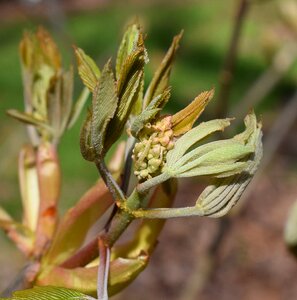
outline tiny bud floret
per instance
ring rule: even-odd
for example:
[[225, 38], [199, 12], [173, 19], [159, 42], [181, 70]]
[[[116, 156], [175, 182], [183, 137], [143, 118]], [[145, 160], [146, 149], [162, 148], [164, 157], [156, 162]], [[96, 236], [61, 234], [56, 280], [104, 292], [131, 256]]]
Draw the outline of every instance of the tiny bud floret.
[[173, 149], [174, 145], [174, 141], [173, 140], [174, 136], [172, 128], [171, 116], [166, 116], [159, 120], [154, 124], [147, 123], [141, 133], [139, 137], [139, 142], [135, 144], [132, 157], [134, 161], [135, 165], [135, 169], [134, 173], [138, 178], [141, 181], [152, 178], [160, 173], [163, 167], [166, 162], [166, 155], [169, 150]]

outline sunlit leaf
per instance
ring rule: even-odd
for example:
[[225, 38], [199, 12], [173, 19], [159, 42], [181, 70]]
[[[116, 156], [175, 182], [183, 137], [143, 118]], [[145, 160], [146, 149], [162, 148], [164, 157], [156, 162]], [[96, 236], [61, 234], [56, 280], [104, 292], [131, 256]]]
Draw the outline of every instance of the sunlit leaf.
[[116, 64], [116, 78], [119, 79], [121, 72], [127, 58], [131, 53], [137, 46], [138, 40], [139, 42], [140, 29], [138, 24], [131, 24], [127, 29], [125, 32], [118, 50]]
[[121, 69], [121, 73], [118, 82], [118, 95], [119, 99], [118, 106], [115, 113], [114, 117], [108, 126], [108, 136], [106, 140], [106, 149], [109, 149], [112, 144], [116, 141], [121, 134], [135, 104], [139, 97], [138, 93], [143, 79], [143, 70], [145, 62], [144, 57], [144, 47], [145, 46], [141, 45], [127, 57]]
[[29, 113], [21, 112], [18, 111], [14, 109], [11, 109], [7, 111], [7, 114], [12, 117], [26, 124], [35, 126], [45, 130], [52, 131], [52, 128], [45, 122], [47, 121], [37, 119], [30, 114]]
[[131, 134], [136, 137], [137, 137], [138, 133], [142, 130], [145, 125], [155, 118], [155, 117], [161, 110], [165, 105], [169, 99], [170, 97], [170, 90], [168, 89], [161, 94], [154, 98], [151, 102], [140, 114], [135, 117], [131, 126]]
[[211, 133], [218, 130], [222, 130], [230, 124], [230, 119], [224, 120], [213, 120], [199, 125], [182, 136], [176, 143], [175, 148], [168, 153], [167, 162], [164, 171], [169, 173], [174, 176], [179, 177], [205, 176], [226, 177], [242, 172], [247, 166], [247, 162], [246, 158], [255, 151], [255, 145], [248, 143], [250, 136], [245, 134], [251, 131], [251, 127], [247, 123], [247, 128], [242, 134], [230, 139], [215, 141], [194, 147], [197, 142]]
[[212, 98], [214, 93], [214, 90], [210, 90], [202, 93], [195, 98], [189, 105], [182, 110], [172, 116], [172, 127], [175, 136], [178, 136], [183, 134], [191, 129], [197, 119], [201, 114], [204, 110], [207, 105]]
[[175, 142], [174, 149], [168, 152], [167, 157], [167, 161], [168, 165], [172, 165], [182, 158], [187, 151], [197, 143], [201, 141], [213, 133], [217, 131], [223, 131], [226, 127], [230, 126], [231, 119], [216, 119], [218, 120], [213, 120], [201, 123], [197, 126], [189, 131], [181, 137]]
[[183, 32], [182, 31], [179, 35], [175, 36], [169, 49], [168, 50], [159, 67], [156, 71], [147, 89], [146, 93], [144, 97], [144, 102], [143, 104], [144, 108], [149, 105], [150, 102], [156, 97], [160, 94], [161, 94], [168, 88], [169, 80], [170, 75], [174, 59], [177, 49], [178, 49], [180, 40], [183, 34]]
[[228, 177], [215, 179], [201, 194], [198, 199], [195, 206], [190, 207], [172, 208], [148, 209], [139, 210], [133, 213], [135, 217], [142, 218], [168, 218], [192, 216], [199, 216], [220, 217], [226, 214], [238, 201], [249, 183], [253, 177], [259, 165], [263, 153], [262, 138], [261, 124], [257, 122], [254, 113], [251, 113], [246, 116], [245, 120], [246, 130], [232, 139], [243, 142], [248, 146], [253, 148], [254, 152], [247, 156], [245, 160], [245, 168], [239, 173], [234, 175], [230, 174]]
[[101, 74], [99, 69], [98, 67], [92, 58], [86, 54], [85, 53], [82, 49], [76, 47], [74, 48], [78, 66], [78, 72], [85, 86], [92, 92], [93, 92], [97, 84]]

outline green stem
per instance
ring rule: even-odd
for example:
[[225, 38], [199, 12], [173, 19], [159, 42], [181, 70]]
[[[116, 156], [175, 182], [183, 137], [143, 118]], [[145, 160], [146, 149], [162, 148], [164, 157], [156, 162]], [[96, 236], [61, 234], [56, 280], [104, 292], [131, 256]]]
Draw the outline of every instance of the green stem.
[[121, 189], [117, 183], [112, 176], [107, 168], [103, 159], [98, 159], [100, 160], [96, 160], [96, 166], [102, 178], [107, 186], [113, 197], [115, 201], [117, 201], [124, 202], [126, 199]]
[[166, 181], [172, 177], [169, 173], [165, 172], [142, 183], [137, 186], [137, 191], [141, 194], [147, 193], [149, 190], [149, 189], [162, 183]]
[[108, 232], [101, 233], [94, 239], [81, 249], [78, 252], [61, 264], [61, 267], [73, 269], [71, 268], [81, 267], [85, 266], [97, 257], [98, 257], [98, 238], [102, 238], [110, 248], [117, 240], [125, 230], [135, 218], [133, 211], [140, 208], [147, 194], [139, 194], [136, 188], [124, 203], [123, 201], [122, 205], [116, 213], [111, 222]]
[[135, 218], [133, 211], [138, 210], [141, 206], [146, 196], [146, 194], [141, 194], [136, 190], [138, 189], [134, 189], [134, 190], [122, 207], [120, 207], [118, 211], [114, 217], [111, 223], [109, 230], [106, 234], [104, 238], [108, 245], [109, 245], [110, 248]]
[[135, 218], [150, 219], [160, 219], [175, 218], [179, 217], [200, 216], [204, 216], [204, 214], [203, 210], [199, 209], [198, 207], [192, 206], [193, 207], [173, 208], [167, 208], [145, 209], [140, 209], [136, 211], [132, 212]]

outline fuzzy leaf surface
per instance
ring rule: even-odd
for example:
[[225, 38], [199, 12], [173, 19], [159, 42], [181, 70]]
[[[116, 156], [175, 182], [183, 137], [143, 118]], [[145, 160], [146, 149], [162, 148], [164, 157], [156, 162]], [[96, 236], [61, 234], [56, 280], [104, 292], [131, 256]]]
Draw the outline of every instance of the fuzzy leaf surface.
[[124, 34], [124, 35], [122, 40], [117, 54], [116, 65], [116, 78], [119, 79], [121, 72], [127, 58], [136, 47], [139, 40], [140, 33], [140, 29], [138, 24], [133, 24], [129, 26]]
[[109, 123], [113, 117], [116, 111], [118, 103], [118, 99], [115, 81], [110, 62], [105, 65], [100, 80], [95, 87], [93, 95], [92, 108], [91, 133], [91, 144], [94, 149], [97, 156], [99, 157], [103, 155], [103, 152], [106, 152], [104, 148], [106, 135], [107, 127]]
[[143, 79], [143, 70], [145, 61], [144, 58], [144, 46], [140, 46], [128, 56], [121, 70], [121, 73], [118, 82], [118, 94], [119, 100], [117, 108], [114, 116], [109, 125], [107, 130], [108, 134], [106, 141], [106, 149], [109, 149], [112, 144], [119, 138], [130, 115], [135, 104], [139, 97], [138, 93]]
[[152, 101], [140, 114], [135, 117], [131, 126], [131, 134], [136, 138], [139, 133], [142, 129], [143, 129], [145, 125], [155, 118], [155, 117], [162, 109], [168, 101], [170, 96], [170, 91], [171, 90], [167, 89], [162, 94], [157, 96]]
[[18, 291], [14, 292], [12, 297], [10, 298], [0, 298], [0, 300], [8, 299], [13, 300], [95, 300], [95, 299], [89, 296], [83, 294], [74, 290], [58, 287], [46, 286], [48, 287], [34, 287], [34, 288], [21, 291]]
[[75, 53], [77, 61], [78, 67], [78, 72], [85, 86], [92, 92], [93, 92], [96, 86], [101, 74], [99, 69], [94, 60], [83, 51], [82, 49], [75, 47]]

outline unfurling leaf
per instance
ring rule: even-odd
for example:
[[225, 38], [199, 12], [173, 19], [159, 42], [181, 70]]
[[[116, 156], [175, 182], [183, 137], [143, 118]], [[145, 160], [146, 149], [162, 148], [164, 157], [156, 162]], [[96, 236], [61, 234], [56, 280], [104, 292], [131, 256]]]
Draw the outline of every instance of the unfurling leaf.
[[262, 143], [261, 138], [262, 140], [261, 126], [257, 124], [254, 115], [249, 115], [246, 119], [246, 125], [251, 122], [252, 127], [248, 127], [248, 131], [253, 128], [253, 131], [247, 143], [255, 149], [254, 153], [249, 159], [247, 167], [240, 173], [230, 177], [217, 179], [213, 184], [206, 188], [197, 200], [196, 207], [203, 211], [203, 215], [211, 217], [220, 217], [228, 213], [233, 206], [237, 203], [246, 188], [253, 177], [257, 169], [263, 154]]
[[170, 89], [167, 89], [161, 94], [154, 98], [148, 106], [137, 116], [134, 119], [130, 129], [131, 133], [134, 137], [137, 137], [139, 133], [144, 127], [145, 125], [155, 118], [157, 114], [158, 114], [168, 101], [170, 97]]
[[52, 128], [42, 120], [40, 120], [31, 115], [30, 113], [20, 112], [14, 109], [11, 109], [7, 111], [7, 113], [8, 115], [26, 124], [35, 126], [38, 128], [42, 130], [48, 130], [46, 131], [52, 132]]
[[28, 129], [32, 144], [37, 145], [45, 141], [57, 144], [61, 136], [68, 127], [72, 108], [73, 76], [72, 67], [69, 71], [65, 71], [62, 67], [60, 54], [56, 45], [50, 36], [48, 32], [41, 28], [39, 28], [36, 34], [30, 33], [25, 33], [20, 45], [20, 54], [22, 66], [22, 75], [24, 90], [25, 113], [23, 113], [12, 110], [8, 111], [8, 114], [29, 125]]
[[175, 136], [179, 136], [190, 130], [199, 116], [200, 116], [209, 102], [213, 97], [214, 93], [214, 89], [209, 91], [203, 92], [196, 97], [189, 105], [179, 112], [172, 116], [172, 127]]
[[39, 27], [37, 31], [36, 35], [29, 32], [25, 32], [24, 36], [20, 44], [20, 54], [22, 66], [33, 71], [39, 68], [43, 64], [49, 65], [56, 70], [61, 69], [61, 57], [58, 49], [55, 43], [48, 32], [43, 28]]
[[170, 75], [174, 59], [176, 52], [179, 47], [179, 43], [181, 38], [183, 34], [183, 32], [182, 31], [179, 35], [175, 36], [169, 49], [168, 50], [159, 67], [156, 71], [151, 81], [144, 97], [143, 104], [143, 108], [147, 107], [152, 100], [156, 97], [164, 92], [168, 87]]
[[[218, 130], [222, 130], [229, 125], [229, 119], [224, 120], [215, 120], [200, 124], [200, 125], [183, 135], [176, 143], [175, 148], [168, 153], [166, 166], [164, 168], [164, 172], [167, 172], [175, 177], [180, 177], [203, 176], [205, 175], [217, 177], [227, 177], [242, 172], [247, 166], [247, 162], [246, 158], [255, 151], [255, 145], [251, 145], [248, 143], [249, 135], [243, 138], [239, 138], [239, 135], [231, 139], [215, 141], [194, 148], [194, 144], [211, 133]], [[250, 131], [250, 127], [247, 127], [246, 131]]]
[[145, 209], [134, 212], [134, 216], [141, 218], [167, 218], [191, 216], [199, 216], [220, 217], [226, 214], [237, 202], [253, 177], [257, 169], [261, 159], [263, 150], [262, 143], [262, 137], [261, 124], [257, 124], [256, 116], [251, 112], [245, 119], [246, 130], [242, 133], [234, 137], [233, 139], [241, 142], [254, 149], [253, 153], [250, 153], [245, 159], [246, 164], [244, 169], [239, 173], [234, 174], [230, 173], [228, 177], [215, 179], [213, 183], [206, 188], [199, 197], [195, 206], [191, 207], [177, 208]]
[[137, 47], [132, 53], [128, 55], [122, 66], [118, 81], [118, 94], [119, 100], [117, 109], [113, 118], [108, 126], [107, 133], [108, 131], [108, 136], [106, 140], [106, 149], [109, 149], [112, 144], [119, 138], [129, 117], [136, 102], [139, 98], [139, 89], [141, 86], [143, 79], [143, 70], [145, 62], [145, 49], [141, 39], [141, 43]]
[[102, 157], [106, 151], [105, 146], [106, 131], [108, 125], [115, 113], [117, 106], [118, 100], [115, 81], [113, 73], [111, 69], [110, 60], [104, 67], [100, 80], [97, 84], [94, 90], [92, 104], [92, 109], [90, 114], [88, 115], [82, 130], [81, 133], [81, 147], [82, 153], [85, 158], [89, 160], [93, 160], [95, 154], [97, 158]]
[[139, 39], [140, 34], [140, 29], [138, 24], [133, 24], [129, 26], [124, 34], [124, 35], [122, 40], [117, 54], [116, 67], [116, 78], [119, 79], [121, 72], [127, 58], [137, 46]]
[[18, 291], [14, 292], [12, 297], [10, 298], [0, 298], [0, 300], [6, 300], [4, 299], [11, 300], [95, 300], [95, 299], [89, 296], [83, 294], [74, 290], [60, 287], [46, 286], [48, 287], [34, 287], [34, 288], [21, 291]]
[[92, 144], [91, 139], [91, 135], [92, 117], [92, 113], [90, 109], [88, 111], [80, 132], [80, 150], [82, 155], [84, 159], [90, 161], [94, 161], [96, 156], [95, 150]]
[[92, 92], [94, 91], [95, 87], [96, 86], [101, 74], [99, 69], [98, 67], [92, 58], [86, 54], [85, 53], [82, 49], [76, 47], [74, 48], [78, 66], [78, 72], [85, 86]]

